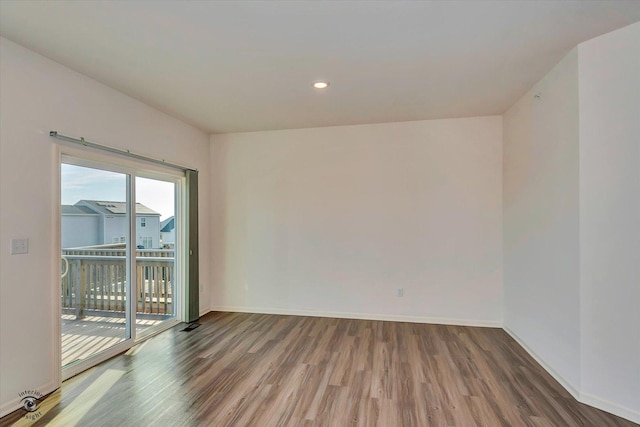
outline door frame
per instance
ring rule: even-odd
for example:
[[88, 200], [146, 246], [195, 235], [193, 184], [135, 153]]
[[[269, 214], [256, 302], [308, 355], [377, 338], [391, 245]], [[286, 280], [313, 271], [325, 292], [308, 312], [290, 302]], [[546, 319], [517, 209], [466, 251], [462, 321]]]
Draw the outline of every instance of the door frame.
[[[53, 323], [56, 338], [53, 361], [56, 375], [54, 381], [59, 385], [64, 381], [92, 367], [128, 350], [135, 345], [182, 322], [184, 318], [184, 303], [186, 278], [184, 265], [185, 261], [184, 251], [186, 247], [183, 223], [185, 212], [185, 193], [186, 179], [184, 174], [172, 169], [123, 158], [116, 156], [77, 148], [58, 145], [56, 151], [57, 165], [55, 182], [57, 198], [55, 212], [55, 225], [54, 252], [56, 256], [53, 263], [56, 267], [53, 298], [56, 318]], [[61, 280], [59, 265], [62, 254], [61, 245], [61, 197], [62, 189], [61, 168], [63, 163], [121, 173], [127, 175], [127, 206], [134, 206], [133, 212], [129, 212], [128, 253], [126, 267], [128, 276], [127, 293], [127, 320], [126, 333], [130, 337], [88, 358], [66, 367], [62, 367], [62, 350], [61, 301], [60, 294]], [[137, 337], [135, 325], [137, 305], [137, 298], [128, 297], [135, 294], [132, 290], [137, 289], [135, 246], [136, 221], [135, 208], [135, 180], [137, 176], [144, 178], [155, 179], [175, 183], [175, 194], [176, 246], [174, 264], [174, 272], [176, 292], [175, 311], [176, 316], [150, 329]]]

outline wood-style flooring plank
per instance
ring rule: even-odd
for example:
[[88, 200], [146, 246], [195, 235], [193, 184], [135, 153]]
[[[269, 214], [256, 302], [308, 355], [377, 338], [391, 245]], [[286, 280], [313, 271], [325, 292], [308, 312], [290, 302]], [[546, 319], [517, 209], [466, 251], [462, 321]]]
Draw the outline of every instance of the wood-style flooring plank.
[[[201, 326], [191, 332], [182, 332], [178, 327], [150, 339], [127, 352], [69, 380], [39, 405], [41, 413], [34, 425], [141, 426], [254, 426], [258, 427], [281, 426], [443, 427], [526, 426], [539, 427], [562, 426], [629, 427], [636, 424], [577, 402], [509, 336], [500, 329], [342, 319], [231, 313], [211, 313], [201, 319]], [[0, 420], [2, 426], [18, 422], [24, 426], [24, 411], [17, 411]]]

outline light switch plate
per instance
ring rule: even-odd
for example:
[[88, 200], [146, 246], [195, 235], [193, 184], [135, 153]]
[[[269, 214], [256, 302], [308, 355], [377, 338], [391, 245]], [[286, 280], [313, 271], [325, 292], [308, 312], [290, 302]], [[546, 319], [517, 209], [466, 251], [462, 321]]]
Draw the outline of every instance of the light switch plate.
[[29, 250], [29, 239], [27, 238], [17, 238], [11, 240], [11, 253], [12, 255], [19, 254], [27, 254]]

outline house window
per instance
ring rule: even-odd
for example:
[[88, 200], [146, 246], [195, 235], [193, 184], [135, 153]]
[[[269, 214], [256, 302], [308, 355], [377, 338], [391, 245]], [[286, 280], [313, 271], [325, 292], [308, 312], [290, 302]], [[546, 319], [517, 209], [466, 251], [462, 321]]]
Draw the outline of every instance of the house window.
[[141, 227], [146, 227], [146, 218], [141, 218]]
[[142, 242], [143, 245], [145, 249], [148, 249], [153, 247], [153, 241], [152, 237], [143, 237]]

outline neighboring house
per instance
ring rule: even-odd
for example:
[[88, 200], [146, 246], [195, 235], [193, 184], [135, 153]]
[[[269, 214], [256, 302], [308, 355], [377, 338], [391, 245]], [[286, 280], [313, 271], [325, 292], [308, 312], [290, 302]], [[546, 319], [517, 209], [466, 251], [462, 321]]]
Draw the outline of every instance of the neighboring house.
[[100, 215], [89, 208], [85, 206], [62, 205], [61, 209], [62, 247], [67, 248], [98, 245], [103, 243], [100, 233], [100, 225], [101, 227]]
[[[62, 248], [119, 243], [125, 243], [127, 231], [126, 202], [80, 200], [75, 205], [62, 205]], [[140, 203], [136, 203], [136, 246], [147, 249], [160, 248], [160, 214]]]
[[163, 245], [168, 244], [175, 244], [175, 217], [171, 216], [165, 220], [160, 223], [160, 227], [161, 239]]

